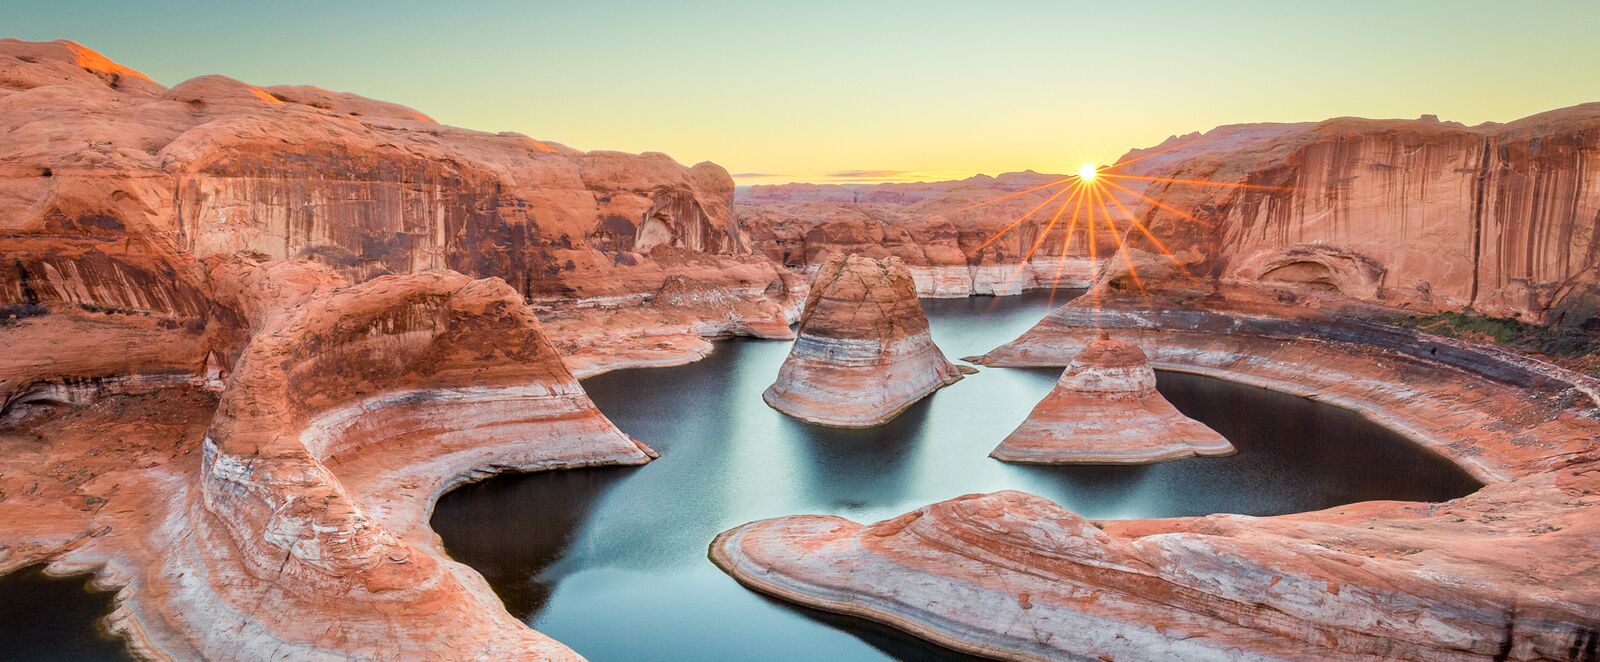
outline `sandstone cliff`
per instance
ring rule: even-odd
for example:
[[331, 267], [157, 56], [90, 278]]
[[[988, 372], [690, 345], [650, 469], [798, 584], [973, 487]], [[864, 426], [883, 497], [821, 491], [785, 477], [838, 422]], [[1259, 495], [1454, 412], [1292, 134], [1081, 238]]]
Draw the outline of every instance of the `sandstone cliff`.
[[[1426, 117], [1416, 120], [1333, 119], [1318, 123], [1230, 125], [1131, 151], [1114, 166], [1117, 187], [1105, 187], [1170, 248], [1207, 258], [1198, 275], [1303, 292], [1315, 290], [1413, 311], [1471, 310], [1540, 324], [1582, 328], [1600, 321], [1600, 105], [1584, 104], [1505, 123], [1470, 127]], [[1068, 249], [1060, 239], [1038, 240], [1049, 220], [1051, 188], [1034, 189], [1061, 177], [1028, 172], [924, 184], [755, 186], [743, 193], [737, 206], [740, 225], [752, 244], [772, 259], [800, 270], [813, 269], [827, 251], [899, 256], [912, 269], [923, 296], [1010, 293], [1031, 288], [1088, 284], [1105, 265], [1090, 265], [1083, 235]], [[1130, 233], [1130, 247], [1159, 252], [1142, 234]], [[1103, 235], [1097, 247], [1102, 258], [1116, 247]], [[1040, 209], [1008, 232], [1000, 234], [1014, 219]]]
[[[1088, 286], [1098, 268], [1092, 263], [1081, 228], [1071, 247], [1062, 242], [1064, 221], [1048, 239], [1042, 238], [1057, 204], [1064, 201], [1049, 184], [1064, 181], [1067, 176], [1024, 171], [952, 181], [864, 185], [806, 184], [751, 186], [738, 195], [736, 209], [739, 226], [752, 245], [774, 261], [804, 273], [815, 270], [830, 253], [854, 253], [880, 257], [892, 255], [901, 259], [916, 279], [920, 295], [927, 297], [961, 297], [976, 294], [1014, 294], [1025, 290]], [[1120, 160], [1119, 173], [1152, 177], [1177, 163], [1198, 156], [1237, 151], [1311, 125], [1298, 124], [1248, 124], [1219, 127], [1209, 132], [1175, 136], [1153, 148], [1131, 151]], [[1104, 193], [1136, 208], [1140, 203], [1133, 193], [1145, 189], [1146, 180], [1122, 180], [1127, 192], [1107, 188]], [[1100, 234], [1098, 254], [1107, 256], [1116, 246], [1107, 234]]]
[[[1142, 211], [1147, 223], [1175, 244], [1195, 246], [1212, 259], [1211, 274], [1224, 279], [1303, 289], [1323, 289], [1364, 300], [1425, 310], [1466, 308], [1553, 325], [1581, 326], [1595, 323], [1600, 287], [1600, 104], [1586, 104], [1536, 115], [1507, 124], [1470, 127], [1428, 118], [1407, 121], [1341, 118], [1303, 127], [1241, 149], [1194, 155], [1164, 167], [1161, 177], [1251, 185], [1245, 189], [1151, 181], [1144, 192], [1171, 208], [1148, 206]], [[1181, 218], [1174, 211], [1190, 213], [1200, 224]]]
[[[1089, 261], [1076, 251], [1064, 256], [1059, 241], [1045, 242], [1025, 261], [1046, 219], [1033, 219], [989, 244], [983, 245], [1019, 215], [1050, 197], [1051, 190], [1027, 190], [1062, 179], [1058, 176], [1031, 172], [1004, 174], [996, 178], [980, 175], [966, 180], [920, 184], [888, 184], [847, 189], [834, 185], [751, 186], [736, 205], [741, 233], [769, 259], [801, 272], [814, 272], [831, 254], [860, 254], [875, 258], [896, 257], [911, 271], [921, 297], [963, 297], [975, 294], [1013, 294], [1029, 289], [1086, 286], [1092, 277]], [[1012, 197], [987, 205], [1001, 196]]]
[[[578, 657], [509, 616], [477, 574], [447, 559], [426, 523], [433, 500], [453, 485], [498, 471], [646, 463], [654, 452], [618, 431], [589, 401], [520, 294], [500, 279], [477, 279], [445, 271], [383, 276], [353, 285], [319, 261], [236, 258], [209, 260], [204, 277], [218, 311], [209, 321], [229, 332], [208, 334], [204, 359], [227, 367], [227, 381], [165, 374], [61, 380], [79, 400], [71, 407], [37, 385], [9, 403], [0, 430], [0, 491], [15, 496], [0, 503], [0, 570], [47, 560], [56, 571], [94, 571], [102, 584], [121, 588], [110, 626], [149, 657], [312, 658], [339, 656], [382, 658]], [[150, 341], [124, 329], [101, 330], [88, 340], [66, 339], [81, 350], [89, 340]], [[48, 315], [25, 323], [56, 324], [74, 316]], [[195, 387], [220, 389], [220, 399], [211, 398]]]
[[[247, 252], [271, 259], [311, 258], [358, 282], [383, 274], [442, 269], [505, 280], [552, 321], [603, 314], [620, 306], [647, 303], [674, 273], [708, 280], [755, 305], [738, 308], [739, 319], [711, 330], [772, 329], [792, 321], [803, 286], [749, 251], [732, 218], [732, 179], [714, 163], [683, 167], [662, 154], [585, 153], [511, 133], [491, 134], [445, 126], [402, 106], [309, 87], [260, 88], [221, 76], [204, 76], [167, 89], [70, 41], [44, 44], [2, 40], [0, 49], [0, 215], [0, 307], [92, 307], [144, 311], [198, 320], [193, 259]], [[703, 319], [692, 311], [676, 307], [631, 323], [685, 335]]]

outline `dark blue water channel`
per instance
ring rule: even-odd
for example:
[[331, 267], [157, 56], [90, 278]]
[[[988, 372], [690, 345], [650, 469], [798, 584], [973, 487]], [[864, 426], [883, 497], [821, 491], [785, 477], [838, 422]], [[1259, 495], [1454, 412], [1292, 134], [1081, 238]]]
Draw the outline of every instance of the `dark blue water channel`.
[[[834, 514], [868, 522], [967, 493], [1015, 488], [1042, 495], [1090, 518], [1135, 518], [1232, 513], [1270, 516], [1374, 499], [1438, 501], [1464, 495], [1480, 485], [1460, 468], [1349, 411], [1278, 392], [1194, 375], [1161, 372], [1158, 387], [1179, 409], [1225, 434], [1241, 452], [1231, 457], [1194, 459], [1140, 467], [1043, 467], [1004, 464], [986, 456], [1051, 388], [1060, 370], [985, 369], [915, 405], [890, 424], [865, 431], [808, 426], [768, 408], [760, 398], [789, 350], [789, 342], [741, 341], [720, 342], [712, 357], [683, 367], [618, 371], [583, 382], [594, 401], [622, 430], [660, 450], [662, 458], [642, 467], [594, 469], [501, 477], [453, 491], [441, 500], [432, 521], [452, 556], [484, 573], [513, 614], [597, 662], [632, 660], [858, 660], [957, 657], [939, 648], [862, 621], [793, 608], [748, 591], [708, 563], [706, 546], [718, 532], [750, 520], [799, 513]], [[952, 359], [982, 353], [1019, 335], [1050, 310], [1048, 294], [924, 302], [936, 341]]]

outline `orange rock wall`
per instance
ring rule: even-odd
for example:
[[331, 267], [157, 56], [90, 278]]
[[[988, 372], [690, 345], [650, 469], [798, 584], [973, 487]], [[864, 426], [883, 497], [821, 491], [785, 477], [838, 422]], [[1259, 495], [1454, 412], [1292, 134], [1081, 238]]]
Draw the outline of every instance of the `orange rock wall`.
[[1171, 207], [1191, 212], [1199, 224], [1160, 207], [1148, 207], [1145, 215], [1158, 232], [1203, 246], [1214, 259], [1215, 273], [1224, 277], [1338, 289], [1359, 268], [1285, 255], [1309, 249], [1347, 251], [1377, 266], [1374, 292], [1344, 291], [1355, 297], [1425, 309], [1467, 308], [1554, 324], [1581, 324], [1588, 321], [1600, 269], [1600, 104], [1588, 104], [1529, 117], [1510, 124], [1472, 127], [1434, 121], [1331, 120], [1281, 137], [1255, 149], [1203, 156], [1178, 163], [1164, 176], [1245, 184], [1254, 188], [1199, 187], [1176, 183], [1152, 183], [1145, 192]]

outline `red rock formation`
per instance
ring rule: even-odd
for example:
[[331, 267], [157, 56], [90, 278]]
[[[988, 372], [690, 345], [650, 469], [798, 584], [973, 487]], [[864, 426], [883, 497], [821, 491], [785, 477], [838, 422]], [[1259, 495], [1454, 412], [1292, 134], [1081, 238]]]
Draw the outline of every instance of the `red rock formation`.
[[[1085, 237], [1078, 236], [1071, 247], [1062, 244], [1059, 226], [1054, 240], [1040, 240], [1054, 208], [1049, 202], [1053, 189], [1039, 188], [1064, 176], [1026, 171], [992, 177], [981, 175], [957, 181], [863, 185], [795, 184], [750, 187], [739, 194], [736, 209], [740, 228], [754, 246], [772, 260], [804, 272], [815, 270], [829, 253], [857, 253], [874, 257], [899, 256], [915, 278], [922, 297], [962, 297], [974, 294], [1014, 294], [1025, 290], [1088, 286], [1098, 268], [1090, 261]], [[1152, 176], [1188, 159], [1245, 150], [1310, 124], [1250, 124], [1219, 127], [1204, 134], [1176, 135], [1156, 147], [1128, 152], [1118, 172], [1138, 176]], [[1106, 187], [1105, 192], [1132, 206], [1140, 204], [1132, 194]], [[1146, 180], [1129, 179], [1119, 183], [1128, 190], [1143, 191]], [[1102, 234], [1098, 254], [1109, 255], [1116, 245]], [[1006, 233], [1000, 232], [1032, 209], [1036, 213]]]
[[[547, 340], [522, 297], [502, 281], [442, 272], [378, 278], [352, 287], [319, 263], [229, 261], [214, 264], [210, 274], [220, 305], [234, 303], [249, 341], [236, 357], [203, 444], [191, 420], [211, 417], [206, 401], [159, 420], [153, 431], [183, 425], [190, 431], [174, 444], [169, 431], [149, 438], [139, 429], [124, 444], [137, 462], [98, 463], [104, 437], [77, 433], [69, 421], [59, 433], [44, 424], [82, 415], [79, 410], [14, 412], [22, 427], [49, 440], [46, 460], [31, 452], [0, 471], [15, 481], [50, 481], [51, 467], [84, 467], [100, 485], [84, 495], [15, 491], [0, 536], [0, 569], [51, 559], [58, 570], [96, 570], [104, 583], [123, 587], [113, 625], [150, 655], [316, 656], [467, 658], [494, 657], [575, 658], [571, 652], [509, 616], [476, 573], [447, 559], [426, 523], [434, 499], [454, 485], [491, 472], [647, 462], [651, 451], [621, 433], [595, 409]], [[87, 407], [148, 397], [183, 401], [172, 388], [145, 384], [105, 393]], [[63, 518], [49, 506], [61, 497], [94, 505]], [[127, 410], [113, 410], [92, 425], [123, 425]], [[25, 447], [32, 442], [0, 432], [0, 446]]]
[[[271, 582], [286, 622], [258, 616], [250, 627], [273, 631], [286, 646], [375, 657], [472, 651], [495, 656], [564, 653], [562, 648], [509, 619], [440, 564], [442, 555], [389, 532], [384, 520], [406, 532], [425, 531], [425, 511], [440, 488], [483, 467], [530, 469], [646, 462], [648, 450], [623, 435], [596, 410], [563, 365], [519, 295], [500, 280], [474, 280], [456, 273], [381, 278], [312, 299], [266, 323], [239, 360], [209, 431], [202, 466], [203, 507], [239, 551], [243, 580]], [[327, 621], [348, 622], [366, 610], [385, 614], [398, 625], [366, 634], [351, 626], [336, 638], [319, 634]], [[224, 586], [211, 588], [220, 603], [237, 599]], [[345, 472], [355, 476], [357, 491], [340, 480]], [[328, 612], [327, 619], [304, 619], [316, 611]]]
[[[721, 256], [662, 246], [652, 250], [650, 260], [627, 270], [638, 275], [631, 281], [613, 280], [638, 289], [634, 292], [577, 301], [546, 301], [535, 306], [571, 369], [581, 377], [621, 367], [677, 365], [702, 358], [712, 350], [705, 338], [747, 335], [781, 340], [794, 338], [789, 326], [798, 315], [808, 285], [797, 275], [754, 255]], [[692, 288], [704, 296], [684, 296]], [[613, 270], [607, 278], [617, 279], [621, 274]]]
[[[1600, 104], [1586, 104], [1532, 116], [1510, 123], [1469, 127], [1428, 118], [1408, 121], [1342, 118], [1302, 127], [1246, 149], [1199, 154], [1170, 164], [1160, 176], [1277, 188], [1230, 188], [1154, 182], [1144, 191], [1170, 208], [1147, 207], [1146, 221], [1172, 243], [1196, 245], [1213, 260], [1213, 272], [1226, 279], [1299, 289], [1330, 289], [1361, 300], [1426, 310], [1467, 308], [1544, 323], [1577, 326], [1589, 323], [1600, 306], [1600, 198]], [[1173, 210], [1190, 213], [1213, 228], [1180, 219]]]
[[1156, 377], [1144, 353], [1137, 346], [1102, 335], [1075, 356], [1049, 394], [1032, 411], [1026, 420], [989, 455], [995, 459], [1011, 462], [1047, 464], [1141, 464], [1189, 457], [1228, 455], [1236, 451], [1229, 442], [1209, 427], [1182, 414], [1156, 391]]
[[[1111, 188], [1170, 247], [1206, 255], [1213, 277], [1298, 291], [1319, 290], [1389, 306], [1428, 311], [1468, 308], [1539, 323], [1580, 327], [1600, 318], [1600, 188], [1595, 154], [1600, 154], [1600, 104], [1584, 104], [1511, 122], [1470, 127], [1426, 117], [1418, 120], [1333, 119], [1321, 123], [1233, 125], [1180, 137], [1123, 156], [1118, 185], [1150, 195], [1156, 205]], [[983, 176], [957, 182], [863, 186], [801, 185], [750, 188], [739, 201], [740, 224], [755, 245], [773, 259], [800, 269], [813, 268], [828, 250], [900, 256], [914, 272], [923, 295], [940, 296], [1010, 292], [1062, 282], [1081, 286], [1093, 277], [1082, 236], [1065, 256], [1060, 240], [1040, 241], [1033, 259], [1025, 261], [1051, 215], [1039, 213], [985, 247], [985, 240], [1048, 197], [1045, 189], [973, 207], [1047, 182], [1057, 176], [1015, 172], [994, 180]], [[1130, 243], [1152, 253], [1156, 248], [1136, 233]]]
[[1093, 319], [1150, 349], [1153, 364], [1294, 392], [1355, 410], [1461, 463], [1488, 485], [1470, 496], [1439, 504], [1368, 502], [1305, 514], [1263, 518], [1223, 515], [1165, 520], [1089, 522], [1046, 500], [1014, 492], [960, 497], [868, 526], [835, 517], [793, 516], [751, 523], [722, 534], [711, 546], [713, 561], [755, 590], [818, 608], [872, 618], [968, 653], [1017, 660], [1069, 658], [1526, 660], [1585, 659], [1600, 638], [1600, 581], [1590, 569], [1600, 560], [1600, 470], [1594, 382], [1545, 364], [1400, 330], [1306, 319], [1302, 309], [1276, 309], [1301, 318], [1246, 316], [1214, 311], [1112, 309], [1099, 313], [1070, 305], [1012, 345], [989, 355], [994, 365], [1059, 365], [1095, 337]]
[[897, 258], [877, 260], [861, 256], [834, 255], [820, 268], [801, 318], [797, 339], [774, 384], [762, 396], [775, 409], [809, 422], [840, 427], [867, 427], [887, 422], [918, 400], [962, 378], [962, 371], [948, 362], [929, 336], [927, 319], [918, 302], [913, 278]]
[[44, 393], [72, 390], [86, 396], [105, 387], [141, 380], [183, 382], [203, 374], [209, 342], [208, 328], [214, 316], [228, 312], [213, 310], [203, 291], [200, 275], [190, 262], [149, 245], [122, 245], [97, 239], [67, 240], [21, 237], [0, 241], [0, 335], [7, 350], [0, 354], [0, 412], [22, 399], [41, 397]]
[[527, 302], [532, 300], [586, 370], [695, 356], [707, 335], [750, 333], [787, 338], [804, 283], [747, 251], [731, 222], [731, 179], [714, 164], [685, 168], [658, 154], [584, 153], [510, 134], [492, 135], [441, 126], [404, 107], [313, 88], [260, 88], [223, 77], [201, 77], [168, 90], [75, 44], [0, 41], [0, 245], [0, 465], [0, 572], [43, 561], [60, 572], [94, 572], [102, 585], [121, 588], [111, 626], [151, 658], [575, 658], [572, 652], [512, 618], [477, 573], [448, 559], [425, 522], [434, 499], [455, 484], [501, 471], [644, 463], [652, 453], [617, 430], [590, 404]]
[[[572, 317], [582, 328], [609, 310], [647, 299], [675, 273], [709, 280], [759, 305], [740, 307], [741, 319], [717, 331], [786, 326], [802, 301], [796, 282], [750, 252], [732, 220], [732, 179], [713, 163], [684, 168], [663, 154], [582, 153], [515, 134], [490, 134], [443, 126], [408, 108], [304, 86], [264, 89], [221, 76], [199, 77], [168, 90], [69, 41], [43, 45], [4, 39], [0, 44], [0, 127], [7, 137], [0, 152], [0, 264], [28, 263], [45, 252], [37, 246], [101, 246], [132, 270], [188, 272], [183, 258], [251, 252], [275, 259], [312, 256], [355, 282], [378, 275], [441, 268], [507, 281], [553, 321]], [[680, 333], [705, 321], [695, 310], [674, 309], [637, 321], [639, 332]], [[1, 306], [25, 303], [17, 275], [0, 280]], [[57, 276], [30, 271], [24, 276], [36, 281]]]
[[112, 61], [100, 54], [77, 43], [63, 40], [48, 43], [26, 42], [10, 39], [2, 40], [7, 58], [28, 66], [8, 62], [4, 64], [4, 78], [0, 78], [0, 98], [20, 90], [57, 85], [81, 85], [89, 87], [103, 86], [115, 90], [144, 95], [159, 94], [163, 88], [142, 73]]

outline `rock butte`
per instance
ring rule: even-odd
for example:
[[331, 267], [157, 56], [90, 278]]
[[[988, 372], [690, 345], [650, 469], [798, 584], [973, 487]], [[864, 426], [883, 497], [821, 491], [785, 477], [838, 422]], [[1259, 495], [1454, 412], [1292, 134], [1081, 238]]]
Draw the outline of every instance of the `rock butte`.
[[[813, 607], [875, 619], [960, 651], [1007, 659], [1093, 658], [1519, 660], [1592, 658], [1600, 633], [1600, 524], [1600, 459], [1596, 380], [1536, 360], [1351, 318], [1347, 309], [1323, 313], [1281, 304], [1257, 291], [1225, 288], [1197, 303], [1182, 298], [1147, 300], [1109, 298], [1099, 313], [1079, 301], [1059, 309], [1019, 339], [990, 353], [983, 362], [996, 366], [1064, 366], [1097, 335], [1096, 324], [1151, 349], [1152, 365], [1289, 391], [1355, 410], [1461, 463], [1487, 485], [1472, 495], [1444, 503], [1366, 502], [1310, 513], [1263, 518], [1228, 515], [1173, 519], [1089, 522], [1046, 500], [1015, 492], [963, 496], [868, 526], [835, 517], [796, 516], [753, 522], [722, 534], [711, 546], [714, 562], [753, 589]], [[1166, 309], [1187, 300], [1187, 310]]]
[[771, 407], [805, 421], [837, 427], [867, 427], [885, 423], [922, 398], [962, 378], [962, 370], [949, 362], [930, 338], [926, 316], [920, 307], [911, 275], [897, 258], [876, 259], [860, 256], [833, 255], [819, 270], [799, 322], [797, 338], [774, 383], [762, 396]]
[[1018, 427], [989, 456], [1002, 461], [1044, 464], [1141, 464], [1189, 457], [1229, 455], [1236, 451], [1228, 441], [1206, 425], [1183, 415], [1156, 391], [1156, 377], [1144, 353], [1137, 346], [1102, 335], [1078, 352], [1051, 391]]

